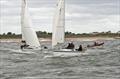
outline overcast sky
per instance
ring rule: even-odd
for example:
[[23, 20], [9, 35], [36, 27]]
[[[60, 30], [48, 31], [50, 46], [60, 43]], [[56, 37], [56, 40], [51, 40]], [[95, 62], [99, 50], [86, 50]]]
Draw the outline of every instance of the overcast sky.
[[[112, 32], [116, 32], [120, 30], [120, 0], [66, 0], [66, 26], [65, 24], [66, 31], [69, 31], [77, 33], [85, 33], [94, 32], [99, 31], [97, 32], [107, 31], [111, 30]], [[46, 31], [51, 32], [52, 30], [53, 15], [54, 16], [57, 0], [27, 0], [29, 10], [33, 24], [33, 28], [37, 31], [39, 30], [42, 31]], [[0, 33], [8, 32], [21, 33], [20, 19], [21, 7], [21, 1], [23, 0], [0, 0]]]

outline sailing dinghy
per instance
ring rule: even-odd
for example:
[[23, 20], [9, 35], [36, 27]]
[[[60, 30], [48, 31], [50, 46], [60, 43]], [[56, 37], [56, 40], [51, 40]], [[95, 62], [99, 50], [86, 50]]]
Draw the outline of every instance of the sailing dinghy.
[[22, 0], [22, 6], [21, 19], [21, 28], [22, 36], [22, 40], [24, 40], [28, 46], [27, 49], [31, 48], [32, 49], [37, 49], [35, 48], [40, 49], [40, 44], [38, 39], [37, 36], [36, 32], [33, 30], [32, 25], [32, 21], [31, 21], [27, 6], [27, 4], [26, 0]]
[[[52, 44], [53, 50], [54, 48], [53, 55], [57, 56], [55, 55], [59, 56], [57, 55], [61, 56], [65, 56], [68, 55], [69, 56], [81, 54], [79, 55], [86, 55], [85, 51], [80, 52], [82, 51], [77, 51], [69, 49], [66, 49], [62, 48], [62, 44], [64, 43], [65, 35], [65, 0], [58, 0], [57, 8], [54, 19], [53, 23], [54, 21], [53, 26], [53, 31], [52, 40]], [[60, 46], [61, 45], [60, 49], [58, 46]]]
[[65, 30], [65, 0], [58, 0], [57, 8], [55, 14], [53, 24], [53, 29], [52, 42], [52, 47], [54, 48], [56, 45], [64, 43], [65, 32], [64, 34]]

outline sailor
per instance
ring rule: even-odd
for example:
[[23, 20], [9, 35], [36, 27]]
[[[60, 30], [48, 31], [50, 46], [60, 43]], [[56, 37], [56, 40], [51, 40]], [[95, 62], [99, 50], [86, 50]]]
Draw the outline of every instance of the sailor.
[[72, 41], [71, 43], [70, 46], [71, 44], [71, 49], [74, 49], [75, 46]]
[[83, 51], [82, 45], [80, 45], [78, 49], [75, 50], [79, 51]]
[[68, 43], [68, 47], [67, 45], [66, 49], [70, 49], [71, 45], [71, 43]]
[[94, 42], [94, 46], [98, 45], [98, 43], [96, 42]]
[[22, 44], [20, 47], [22, 51], [24, 47], [24, 46]]
[[48, 49], [48, 47], [44, 46], [44, 49]]
[[26, 47], [27, 47], [26, 41], [23, 41], [22, 39], [20, 48], [23, 49]]
[[74, 49], [74, 47], [75, 47], [73, 43], [72, 42], [67, 44], [69, 45], [65, 48], [68, 49]]

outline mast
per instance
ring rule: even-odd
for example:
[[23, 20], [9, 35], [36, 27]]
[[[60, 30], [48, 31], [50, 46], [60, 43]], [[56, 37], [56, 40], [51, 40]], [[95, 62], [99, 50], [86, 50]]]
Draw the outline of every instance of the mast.
[[32, 26], [32, 22], [30, 18], [29, 12], [28, 11], [27, 4], [26, 0], [22, 0], [22, 8], [21, 12], [22, 10], [21, 15], [21, 28], [22, 36], [22, 40], [25, 40], [27, 44], [31, 47], [39, 47], [40, 45], [40, 44], [35, 31], [33, 30]]
[[60, 43], [64, 43], [65, 33], [65, 0], [58, 0], [57, 8], [56, 11], [53, 23], [53, 29], [52, 42], [52, 47], [53, 47], [58, 44]]

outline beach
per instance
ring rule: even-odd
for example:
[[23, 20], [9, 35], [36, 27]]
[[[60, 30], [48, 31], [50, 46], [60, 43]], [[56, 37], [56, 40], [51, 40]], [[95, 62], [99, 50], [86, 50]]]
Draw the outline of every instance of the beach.
[[[115, 40], [115, 38], [109, 37], [84, 37], [80, 38], [65, 38], [66, 41], [96, 41], [109, 40]], [[20, 42], [22, 40], [20, 39], [15, 39], [9, 38], [11, 39], [0, 39], [0, 42]], [[39, 38], [39, 41], [42, 42], [51, 42], [53, 40], [50, 38]]]

